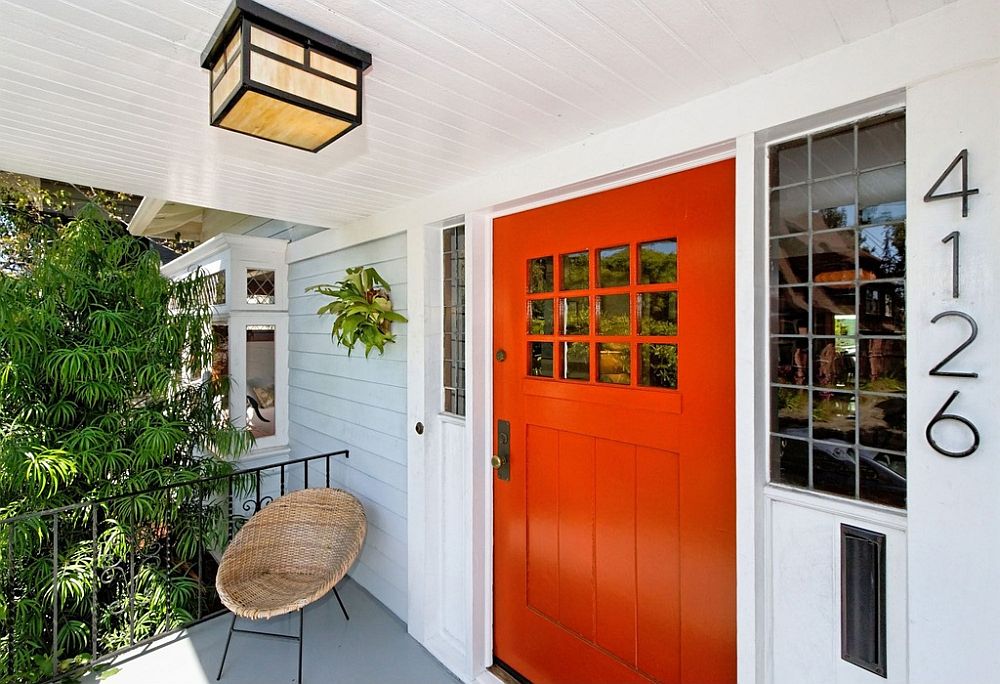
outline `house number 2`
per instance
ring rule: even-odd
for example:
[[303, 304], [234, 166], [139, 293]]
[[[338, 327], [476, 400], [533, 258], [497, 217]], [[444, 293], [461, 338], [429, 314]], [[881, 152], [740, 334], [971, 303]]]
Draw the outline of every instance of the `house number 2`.
[[[980, 435], [976, 426], [967, 418], [947, 411], [960, 394], [960, 390], [955, 389], [927, 425], [925, 434], [928, 442], [932, 448], [942, 455], [953, 458], [962, 458], [970, 455], [978, 449], [980, 444]], [[978, 188], [969, 188], [968, 167], [968, 149], [963, 149], [943, 172], [924, 196], [924, 202], [961, 198], [962, 204], [962, 218], [967, 217], [969, 212], [968, 197], [980, 193]], [[932, 324], [946, 317], [962, 318], [969, 326], [969, 337], [929, 371], [931, 376], [944, 376], [958, 378], [977, 378], [979, 373], [968, 371], [943, 370], [943, 367], [951, 361], [974, 342], [978, 335], [978, 326], [972, 315], [959, 311], [944, 311], [934, 316], [931, 320]], [[953, 421], [961, 424], [971, 432], [972, 442], [966, 449], [959, 451], [952, 451], [941, 446], [933, 436], [933, 427], [944, 421]], [[952, 253], [952, 297], [957, 300], [960, 295], [960, 232], [956, 230], [950, 233], [941, 240], [943, 244], [951, 243]], [[936, 194], [943, 181], [961, 164], [961, 191]]]

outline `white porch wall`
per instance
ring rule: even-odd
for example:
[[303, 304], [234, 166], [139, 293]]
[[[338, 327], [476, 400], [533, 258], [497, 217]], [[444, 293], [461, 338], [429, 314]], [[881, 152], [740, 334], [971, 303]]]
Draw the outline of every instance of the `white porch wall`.
[[310, 284], [335, 282], [343, 277], [348, 266], [373, 265], [390, 284], [395, 308], [406, 316], [406, 239], [403, 233], [297, 262], [289, 265], [289, 419], [291, 458], [296, 458], [339, 449], [350, 449], [350, 459], [337, 459], [332, 468], [332, 486], [342, 486], [358, 496], [367, 510], [368, 536], [359, 562], [349, 574], [401, 618], [406, 620], [407, 603], [406, 502], [406, 327], [396, 324], [397, 342], [388, 346], [382, 358], [375, 352], [366, 360], [361, 346], [350, 355], [330, 340], [331, 316], [316, 316], [316, 310], [329, 299], [304, 290]]
[[[638, 176], [643, 168], [727, 141], [739, 140], [737, 163], [741, 170], [737, 219], [741, 274], [763, 273], [764, 261], [754, 257], [755, 188], [765, 180], [752, 167], [752, 134], [890, 93], [907, 93], [909, 141], [908, 158], [910, 243], [922, 240], [910, 261], [912, 284], [935, 259], [950, 254], [935, 242], [951, 228], [929, 221], [929, 209], [920, 202], [923, 192], [966, 140], [954, 134], [970, 124], [976, 130], [974, 159], [996, 158], [997, 71], [987, 66], [1000, 60], [1000, 4], [995, 0], [963, 0], [879, 34], [621, 128], [595, 134], [588, 139], [334, 231], [318, 234], [288, 246], [291, 262], [406, 229], [417, 246], [425, 226], [465, 213], [471, 226], [488, 226], [492, 213], [578, 191], [594, 191], [624, 175]], [[995, 640], [1000, 592], [994, 577], [1000, 550], [994, 490], [1000, 474], [995, 438], [970, 457], [960, 465], [928, 452], [922, 428], [940, 405], [940, 382], [923, 397], [927, 360], [939, 360], [941, 333], [928, 323], [930, 309], [944, 303], [922, 286], [910, 287], [910, 340], [935, 341], [927, 353], [911, 354], [910, 435], [912, 475], [907, 540], [907, 574], [895, 576], [896, 587], [910, 585], [905, 608], [908, 668], [894, 668], [914, 682], [962, 681], [976, 684], [994, 681], [998, 661]], [[772, 608], [763, 604], [765, 577], [760, 540], [770, 533], [762, 513], [763, 439], [755, 443], [755, 432], [767, 429], [762, 420], [742, 415], [737, 457], [744, 475], [754, 471], [755, 479], [738, 482], [740, 683], [773, 681], [773, 625], [762, 615]], [[476, 632], [464, 646], [481, 667], [490, 660], [488, 573], [473, 566], [472, 586], [478, 594], [466, 617]], [[996, 165], [973, 165], [973, 184], [983, 188], [976, 226], [995, 225], [999, 217], [985, 193], [995, 193]], [[466, 504], [474, 530], [468, 542], [470, 556], [488, 547], [489, 505], [476, 507], [483, 493], [476, 489]], [[785, 584], [784, 604], [806, 608], [815, 584]], [[975, 392], [963, 388], [963, 398], [979, 397], [982, 410], [966, 411], [983, 428], [995, 403], [984, 400], [985, 383]], [[469, 418], [477, 440], [489, 442], [490, 408], [485, 405]], [[740, 378], [739, 395], [763, 407], [762, 381]], [[996, 242], [983, 241], [978, 268], [988, 274], [997, 259]], [[835, 555], [824, 547], [802, 563], [829, 567]], [[978, 355], [997, 347], [982, 318]], [[995, 289], [995, 275], [968, 292], [982, 301]], [[474, 377], [470, 392], [488, 401], [489, 381]], [[761, 313], [753, 290], [742, 292], [738, 304]], [[486, 348], [485, 363], [473, 367], [488, 375], [489, 338], [469, 341]], [[753, 333], [745, 324], [739, 331], [741, 345], [754, 346]], [[413, 391], [410, 422], [424, 419]], [[830, 633], [822, 646], [839, 668], [839, 657], [827, 647], [836, 638]], [[977, 365], [985, 378], [996, 360]], [[827, 667], [823, 675], [840, 682], [839, 672]], [[422, 296], [414, 296], [413, 311], [425, 306]], [[995, 323], [996, 305], [982, 311]], [[833, 615], [828, 600], [818, 617]], [[970, 262], [966, 278], [977, 278]], [[783, 648], [800, 648], [786, 639]], [[487, 292], [479, 304], [490, 306]], [[410, 587], [433, 585], [417, 580]], [[422, 578], [423, 567], [410, 568]], [[421, 462], [410, 463], [419, 474]], [[411, 633], [425, 635], [411, 624]]]

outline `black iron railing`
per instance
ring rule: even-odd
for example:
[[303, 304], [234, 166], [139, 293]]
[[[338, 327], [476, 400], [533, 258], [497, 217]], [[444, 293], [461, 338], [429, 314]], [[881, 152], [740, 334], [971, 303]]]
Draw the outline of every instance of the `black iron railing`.
[[214, 588], [216, 566], [227, 543], [250, 516], [284, 493], [313, 486], [331, 486], [331, 459], [350, 454], [344, 450], [239, 470], [225, 475], [170, 484], [141, 491], [0, 519], [0, 683], [55, 682], [98, 666], [114, 656], [224, 613]]

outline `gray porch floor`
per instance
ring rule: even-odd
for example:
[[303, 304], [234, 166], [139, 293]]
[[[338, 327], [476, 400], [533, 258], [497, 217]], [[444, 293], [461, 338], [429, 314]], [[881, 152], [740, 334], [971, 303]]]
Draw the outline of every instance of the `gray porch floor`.
[[[303, 684], [455, 684], [459, 681], [407, 633], [404, 623], [348, 577], [337, 587], [352, 619], [346, 622], [332, 593], [306, 609], [303, 666]], [[231, 618], [225, 614], [151, 646], [123, 655], [114, 665], [120, 671], [102, 680], [107, 684], [206, 684], [215, 682]], [[297, 642], [236, 633], [233, 638], [221, 684], [293, 684], [297, 677]], [[238, 621], [237, 626], [288, 634], [297, 633], [298, 616], [285, 616], [255, 623]], [[98, 680], [89, 676], [84, 682], [92, 684]]]

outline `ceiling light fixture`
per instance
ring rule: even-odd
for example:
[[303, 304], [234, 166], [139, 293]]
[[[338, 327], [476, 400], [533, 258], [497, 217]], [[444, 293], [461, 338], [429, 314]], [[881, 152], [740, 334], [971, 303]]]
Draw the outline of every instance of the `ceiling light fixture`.
[[251, 0], [234, 0], [202, 55], [202, 67], [210, 71], [210, 109], [212, 125], [305, 150], [316, 152], [362, 123], [362, 73], [372, 64], [369, 53], [284, 16]]

